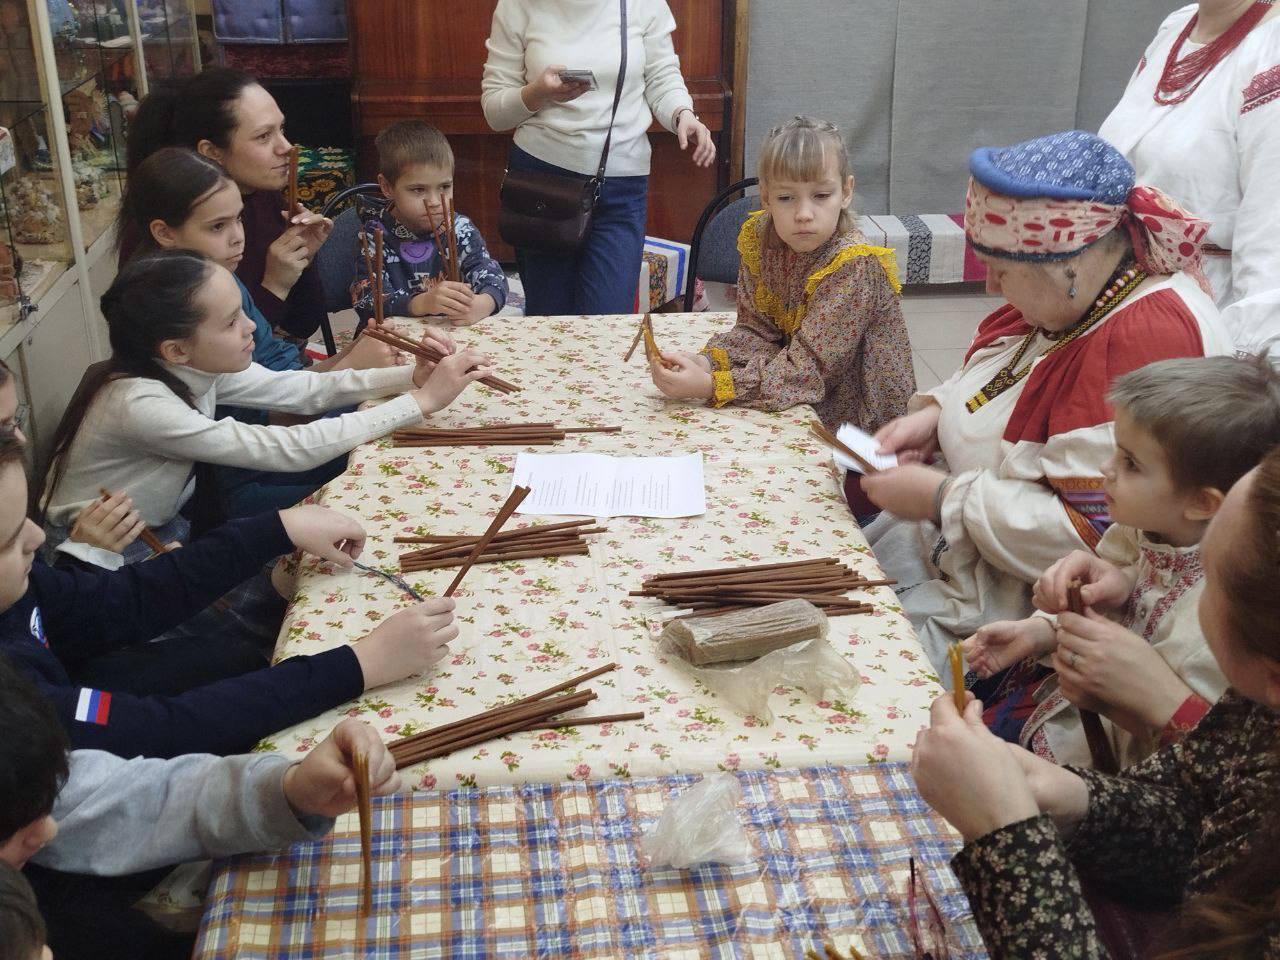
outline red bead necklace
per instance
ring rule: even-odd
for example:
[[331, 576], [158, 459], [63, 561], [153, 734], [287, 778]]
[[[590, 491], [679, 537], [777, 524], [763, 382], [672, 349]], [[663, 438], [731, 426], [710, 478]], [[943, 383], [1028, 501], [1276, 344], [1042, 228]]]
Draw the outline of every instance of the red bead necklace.
[[1243, 39], [1271, 9], [1273, 0], [1259, 0], [1250, 7], [1219, 37], [1179, 61], [1179, 53], [1198, 22], [1198, 13], [1191, 18], [1171, 49], [1153, 95], [1154, 101], [1162, 106], [1180, 103], [1192, 94], [1212, 69], [1236, 48]]

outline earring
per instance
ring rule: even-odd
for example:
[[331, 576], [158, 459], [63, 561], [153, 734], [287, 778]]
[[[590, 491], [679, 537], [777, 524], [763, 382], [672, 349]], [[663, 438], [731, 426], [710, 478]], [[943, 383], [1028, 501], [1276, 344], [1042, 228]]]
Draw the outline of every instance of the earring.
[[1077, 273], [1074, 268], [1068, 267], [1065, 274], [1071, 283], [1067, 291], [1068, 298], [1075, 298], [1077, 295], [1076, 281]]

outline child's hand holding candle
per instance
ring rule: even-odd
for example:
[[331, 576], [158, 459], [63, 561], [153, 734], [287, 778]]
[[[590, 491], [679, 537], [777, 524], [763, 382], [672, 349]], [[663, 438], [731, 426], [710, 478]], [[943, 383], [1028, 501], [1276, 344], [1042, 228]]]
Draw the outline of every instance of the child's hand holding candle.
[[650, 369], [653, 382], [663, 394], [674, 399], [689, 399], [708, 400], [714, 396], [714, 383], [709, 360], [704, 356], [683, 351], [661, 351], [658, 356], [650, 359]]

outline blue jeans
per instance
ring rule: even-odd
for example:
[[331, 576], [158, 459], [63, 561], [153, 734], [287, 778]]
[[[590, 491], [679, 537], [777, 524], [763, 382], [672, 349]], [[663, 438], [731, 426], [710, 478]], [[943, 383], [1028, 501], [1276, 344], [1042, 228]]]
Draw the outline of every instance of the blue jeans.
[[[634, 312], [647, 215], [648, 176], [605, 177], [590, 232], [581, 248], [573, 253], [555, 253], [516, 248], [516, 259], [526, 298], [525, 315], [538, 316], [628, 314]], [[509, 157], [509, 169], [543, 171], [578, 177], [583, 176], [538, 159], [513, 145]]]

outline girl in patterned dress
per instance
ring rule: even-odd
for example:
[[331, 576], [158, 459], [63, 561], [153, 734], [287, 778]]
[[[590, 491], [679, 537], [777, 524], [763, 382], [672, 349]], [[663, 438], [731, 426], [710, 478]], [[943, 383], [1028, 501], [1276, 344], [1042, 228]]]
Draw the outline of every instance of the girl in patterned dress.
[[699, 354], [668, 350], [650, 362], [654, 384], [668, 397], [703, 400], [717, 407], [732, 404], [773, 411], [811, 403], [824, 423], [833, 429], [848, 421], [871, 433], [904, 413], [915, 388], [910, 345], [899, 303], [900, 286], [893, 251], [869, 244], [855, 225], [850, 208], [855, 181], [840, 133], [833, 123], [797, 116], [771, 131], [761, 149], [758, 172], [763, 210], [749, 216], [737, 239], [741, 260], [737, 290], [737, 324], [712, 338]]
[[[1049, 568], [1035, 585], [1034, 601], [1045, 614], [985, 625], [963, 644], [967, 661], [981, 678], [1013, 665], [983, 715], [994, 732], [1056, 763], [1089, 766], [1094, 763], [1081, 721], [1081, 708], [1097, 712], [1113, 753], [1123, 769], [1187, 735], [1220, 697], [1227, 684], [1205, 641], [1196, 613], [1204, 578], [1199, 543], [1228, 489], [1280, 442], [1280, 377], [1263, 358], [1214, 357], [1161, 360], [1118, 378], [1107, 399], [1115, 409], [1115, 454], [1103, 467], [1104, 487], [1113, 522], [1094, 551], [1075, 551]], [[1081, 592], [1088, 610], [1083, 617], [1062, 611], [1066, 585], [1076, 577], [1090, 583]], [[1051, 656], [1053, 671], [1034, 662]], [[1056, 612], [1062, 640], [1051, 618]]]
[[[1211, 650], [1231, 686], [1192, 733], [1119, 775], [1055, 765], [995, 737], [981, 722], [981, 703], [971, 699], [961, 717], [949, 693], [931, 707], [931, 726], [918, 735], [912, 759], [912, 774], [924, 799], [962, 834], [966, 844], [952, 862], [992, 958], [1086, 959], [1140, 954], [1167, 960], [1194, 958], [1280, 958], [1280, 875], [1274, 867], [1280, 836], [1276, 799], [1280, 794], [1280, 593], [1275, 584], [1280, 565], [1280, 449], [1274, 449], [1230, 491], [1201, 544], [1204, 581], [1198, 614]], [[1084, 886], [1115, 905], [1177, 911], [1175, 916], [1143, 926], [1134, 948], [1119, 952], [1112, 906], [1091, 910]], [[1133, 945], [1136, 924], [1120, 929]]]

